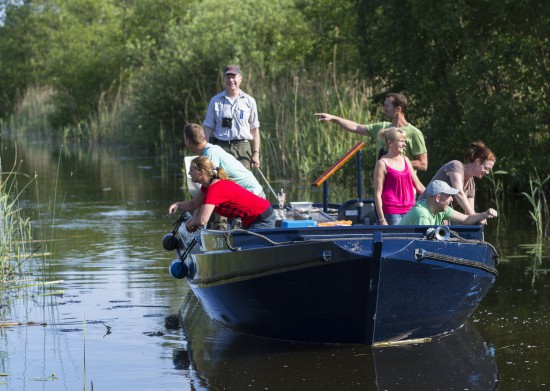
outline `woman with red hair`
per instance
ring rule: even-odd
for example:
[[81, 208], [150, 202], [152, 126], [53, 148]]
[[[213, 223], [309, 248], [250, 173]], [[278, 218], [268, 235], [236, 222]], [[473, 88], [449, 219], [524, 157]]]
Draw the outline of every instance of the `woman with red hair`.
[[173, 214], [179, 210], [190, 211], [196, 211], [186, 223], [186, 228], [192, 232], [201, 226], [206, 226], [213, 212], [228, 218], [240, 218], [244, 229], [274, 228], [276, 219], [269, 201], [254, 194], [230, 180], [227, 174], [222, 168], [214, 167], [213, 163], [205, 156], [201, 156], [192, 160], [189, 174], [193, 182], [198, 183], [202, 186], [191, 201], [176, 202], [169, 207], [169, 213]]

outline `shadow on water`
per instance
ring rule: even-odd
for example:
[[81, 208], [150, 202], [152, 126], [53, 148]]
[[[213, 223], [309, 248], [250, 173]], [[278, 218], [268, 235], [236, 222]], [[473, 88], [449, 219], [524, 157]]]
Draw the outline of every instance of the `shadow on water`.
[[498, 382], [498, 371], [493, 346], [482, 339], [475, 329], [467, 325], [453, 334], [424, 344], [381, 348], [362, 346], [301, 344], [260, 338], [237, 333], [210, 320], [193, 294], [189, 293], [185, 298], [181, 313], [184, 333], [188, 343], [185, 348], [174, 351], [174, 367], [195, 371], [195, 384], [196, 390], [284, 390], [395, 390], [494, 390]]

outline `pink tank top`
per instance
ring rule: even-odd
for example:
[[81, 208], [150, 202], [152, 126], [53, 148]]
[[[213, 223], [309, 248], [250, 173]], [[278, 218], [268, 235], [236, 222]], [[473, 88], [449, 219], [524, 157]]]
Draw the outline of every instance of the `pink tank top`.
[[408, 212], [415, 203], [415, 195], [413, 182], [408, 164], [405, 159], [405, 167], [403, 171], [399, 171], [391, 168], [384, 162], [387, 171], [385, 177], [381, 196], [383, 209], [384, 214], [404, 214]]

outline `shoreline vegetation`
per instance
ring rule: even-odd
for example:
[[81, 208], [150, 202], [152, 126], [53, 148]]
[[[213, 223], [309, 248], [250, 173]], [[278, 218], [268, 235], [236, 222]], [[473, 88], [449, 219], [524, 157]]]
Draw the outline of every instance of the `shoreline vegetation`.
[[21, 210], [18, 205], [18, 194], [22, 194], [17, 188], [17, 177], [18, 173], [12, 170], [5, 178], [2, 172], [2, 163], [0, 159], [0, 241], [0, 292], [3, 303], [5, 298], [4, 296], [8, 291], [23, 285], [27, 285], [28, 274], [25, 265], [32, 255], [33, 251], [30, 245], [32, 242], [32, 228], [29, 219], [22, 216]]
[[[59, 285], [63, 281], [48, 281], [46, 261], [49, 255], [42, 241], [33, 240], [33, 230], [30, 218], [24, 216], [25, 214], [19, 203], [21, 195], [35, 182], [36, 178], [19, 172], [15, 165], [7, 173], [3, 171], [2, 161], [0, 157], [0, 297], [0, 328], [34, 325], [46, 326], [44, 322], [28, 321], [10, 321], [10, 310], [13, 303], [19, 299], [36, 298], [40, 296], [47, 296], [60, 294], [64, 291], [51, 289], [54, 285]], [[25, 184], [20, 188], [20, 178], [24, 178]]]
[[[350, 145], [365, 138], [351, 134], [334, 125], [322, 125], [316, 122], [312, 114], [316, 107], [345, 107], [345, 116], [363, 123], [377, 122], [383, 119], [383, 114], [370, 115], [374, 105], [368, 95], [373, 91], [365, 83], [360, 89], [353, 81], [338, 89], [342, 91], [339, 95], [328, 85], [329, 74], [324, 74], [324, 83], [302, 82], [309, 85], [308, 89], [300, 89], [301, 80], [297, 77], [286, 81], [289, 86], [282, 91], [293, 91], [294, 97], [278, 95], [276, 99], [266, 99], [263, 103], [265, 118], [262, 128], [262, 169], [269, 178], [288, 178], [292, 181], [310, 183], [349, 149]], [[29, 89], [13, 114], [0, 124], [1, 132], [12, 137], [30, 138], [37, 136], [53, 144], [58, 138], [48, 119], [53, 109], [53, 91], [51, 87]], [[121, 97], [111, 106], [101, 108], [99, 114], [88, 122], [63, 128], [61, 139], [62, 144], [92, 148], [117, 147], [123, 144], [120, 134], [124, 132], [115, 127], [129, 104]], [[522, 186], [532, 186], [531, 181], [521, 185], [515, 182], [509, 172], [498, 168], [488, 176], [486, 181], [478, 181], [478, 194], [500, 209], [507, 197], [523, 195]], [[168, 137], [165, 131], [159, 131], [159, 140], [148, 145], [129, 142], [130, 148], [150, 149], [162, 156], [164, 160], [177, 159], [177, 155], [186, 153], [180, 132], [176, 130]], [[373, 141], [366, 139], [366, 145], [362, 150], [364, 192], [367, 196], [372, 193], [371, 172], [376, 153]], [[355, 188], [357, 179], [355, 163], [349, 162], [330, 180], [339, 187]], [[430, 154], [430, 171], [418, 174], [423, 182], [429, 181], [431, 171], [437, 169], [436, 157]], [[535, 184], [541, 194], [549, 194], [549, 181], [538, 180]], [[541, 176], [536, 166], [527, 174], [527, 178]], [[346, 96], [346, 102], [338, 101], [340, 95]], [[265, 89], [277, 89], [274, 84]], [[280, 87], [281, 79], [274, 83]], [[502, 163], [499, 158], [497, 167]], [[352, 199], [355, 192], [351, 190]], [[135, 138], [128, 136], [129, 141]]]

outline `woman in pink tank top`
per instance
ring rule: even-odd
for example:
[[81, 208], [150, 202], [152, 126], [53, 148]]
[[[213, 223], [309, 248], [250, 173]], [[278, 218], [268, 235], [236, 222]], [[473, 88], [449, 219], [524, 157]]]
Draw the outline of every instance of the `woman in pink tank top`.
[[386, 150], [381, 153], [382, 155], [377, 162], [374, 171], [374, 192], [375, 206], [379, 225], [395, 225], [399, 223], [404, 215], [410, 210], [415, 203], [415, 188], [417, 194], [421, 194], [425, 189], [416, 174], [408, 158], [403, 154], [405, 146], [406, 134], [404, 131], [398, 128], [393, 127], [380, 130], [378, 137], [385, 141], [386, 145]]

